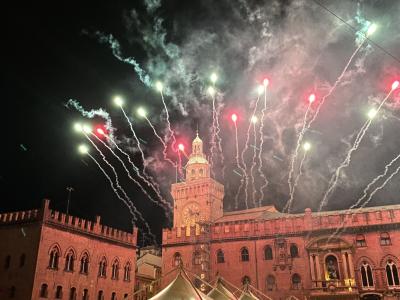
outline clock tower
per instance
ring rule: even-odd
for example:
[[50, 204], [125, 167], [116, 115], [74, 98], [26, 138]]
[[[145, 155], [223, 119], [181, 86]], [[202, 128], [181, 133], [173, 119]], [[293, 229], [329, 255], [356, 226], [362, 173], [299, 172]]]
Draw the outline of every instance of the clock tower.
[[203, 151], [203, 143], [197, 134], [192, 143], [192, 152], [186, 165], [186, 172], [185, 181], [178, 183], [172, 184], [171, 191], [174, 201], [174, 227], [191, 226], [195, 226], [199, 222], [212, 222], [223, 215], [223, 208], [224, 186], [210, 177], [210, 165]]

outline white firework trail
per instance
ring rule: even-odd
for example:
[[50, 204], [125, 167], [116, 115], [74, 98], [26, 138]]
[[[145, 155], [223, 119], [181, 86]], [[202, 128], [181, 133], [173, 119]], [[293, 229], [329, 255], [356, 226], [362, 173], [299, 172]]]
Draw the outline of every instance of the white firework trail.
[[304, 151], [304, 154], [299, 167], [299, 172], [294, 181], [290, 197], [284, 209], [283, 210], [284, 212], [287, 208], [287, 213], [290, 213], [291, 207], [293, 202], [295, 189], [297, 187], [298, 183], [299, 180], [302, 174], [302, 168], [306, 157], [307, 151]]
[[[249, 147], [250, 133], [251, 127], [254, 122], [255, 114], [257, 110], [257, 106], [260, 98], [260, 95], [258, 95], [251, 117], [249, 121], [249, 125], [246, 133], [246, 137], [245, 144], [242, 151], [240, 156], [241, 160], [241, 163], [245, 172], [245, 176], [244, 181], [242, 181], [241, 182], [241, 186], [240, 184], [239, 189], [240, 191], [243, 187], [243, 182], [246, 183], [245, 184], [245, 188], [244, 186], [245, 192], [245, 201], [247, 204], [248, 200], [248, 188], [249, 178], [247, 174], [248, 168], [248, 166], [245, 160], [245, 154]], [[254, 203], [254, 198], [253, 201]]]
[[306, 126], [308, 117], [308, 114], [310, 110], [312, 102], [310, 100], [309, 103], [303, 119], [302, 127], [299, 133], [295, 150], [292, 156], [291, 162], [291, 166], [288, 177], [289, 192], [290, 194], [289, 200], [285, 207], [290, 208], [289, 201], [290, 203], [290, 199], [293, 199], [294, 188], [294, 184], [292, 184], [292, 177], [294, 172], [295, 162], [299, 152], [300, 146], [306, 130]]
[[128, 160], [130, 164], [135, 171], [137, 176], [144, 182], [152, 189], [159, 199], [163, 204], [163, 205], [169, 209], [169, 211], [172, 211], [172, 206], [165, 200], [164, 199], [161, 194], [151, 182], [147, 180], [144, 176], [141, 175], [139, 170], [136, 166], [132, 161], [129, 155], [129, 154], [122, 150], [114, 140], [109, 136], [107, 136], [107, 137], [112, 144], [123, 154], [125, 155], [125, 156]]
[[[241, 174], [241, 179], [239, 188], [235, 196], [235, 207], [237, 210], [238, 206], [238, 199], [241, 193], [241, 192], [243, 185], [245, 179], [243, 178], [247, 177], [247, 176], [245, 168], [244, 170], [240, 163], [239, 152], [238, 133], [237, 123], [236, 120], [233, 120], [235, 129], [235, 135], [236, 155], [235, 157], [236, 161], [236, 165], [239, 170], [240, 168]], [[245, 197], [245, 203], [246, 209], [248, 209], [248, 205], [247, 198], [248, 198], [247, 193], [247, 189], [245, 192], [246, 196]]]
[[344, 168], [348, 167], [351, 162], [352, 153], [357, 150], [366, 133], [370, 126], [375, 115], [377, 115], [382, 107], [386, 101], [390, 96], [394, 90], [393, 87], [390, 91], [382, 101], [374, 113], [374, 116], [371, 116], [369, 120], [365, 122], [357, 135], [356, 139], [354, 142], [352, 148], [348, 152], [344, 160], [336, 170], [332, 176], [330, 180], [328, 188], [324, 195], [319, 207], [320, 212], [324, 206], [328, 203], [328, 199], [331, 194], [336, 186], [341, 172]]
[[268, 185], [268, 181], [264, 173], [263, 172], [263, 161], [262, 156], [264, 140], [264, 131], [263, 133], [264, 126], [264, 122], [265, 114], [267, 107], [267, 86], [268, 85], [264, 84], [264, 105], [262, 110], [261, 113], [260, 125], [259, 129], [260, 139], [260, 143], [259, 147], [260, 147], [258, 158], [258, 172], [260, 177], [262, 178], [263, 182], [262, 186], [260, 188], [260, 193], [259, 206], [261, 206], [264, 198], [264, 190]]
[[210, 151], [211, 155], [211, 159], [210, 163], [211, 165], [210, 167], [213, 178], [214, 176], [214, 168], [215, 150], [217, 145], [216, 138], [216, 130], [217, 132], [216, 123], [216, 113], [217, 115], [215, 104], [215, 92], [213, 92], [212, 97], [212, 119], [211, 138], [211, 146]]
[[256, 207], [257, 206], [256, 199], [257, 190], [256, 190], [254, 174], [254, 168], [256, 167], [257, 149], [256, 144], [257, 146], [257, 138], [256, 123], [254, 123], [253, 130], [254, 138], [253, 153], [252, 164], [250, 170], [250, 175], [252, 186], [252, 198], [254, 207]]
[[154, 134], [159, 140], [163, 146], [163, 156], [164, 160], [165, 160], [170, 163], [173, 167], [176, 167], [176, 163], [175, 163], [170, 159], [167, 156], [167, 152], [168, 148], [167, 145], [163, 139], [157, 132], [155, 128], [148, 118], [145, 115], [144, 117], [152, 129]]
[[[221, 131], [219, 122], [220, 112], [220, 107], [219, 104], [216, 108], [215, 113], [215, 119], [216, 131], [215, 133], [216, 137], [216, 141], [220, 157], [221, 161], [221, 165], [224, 165], [224, 157], [222, 147], [222, 139], [220, 135], [220, 131]], [[222, 175], [224, 178], [224, 167], [223, 169]], [[219, 103], [217, 102], [216, 102], [217, 104]]]
[[140, 221], [143, 223], [146, 228], [147, 232], [151, 238], [153, 242], [157, 244], [155, 235], [152, 233], [149, 225], [145, 220], [142, 215], [133, 204], [129, 197], [125, 199], [120, 195], [118, 191], [115, 187], [113, 182], [109, 175], [106, 172], [101, 166], [100, 164], [91, 154], [87, 153], [88, 156], [92, 159], [102, 172], [109, 182], [111, 187], [118, 198], [119, 199], [127, 206], [135, 222], [137, 221], [137, 217], [139, 217]]
[[176, 147], [176, 141], [175, 134], [171, 127], [170, 119], [168, 110], [164, 97], [162, 90], [160, 90], [160, 93], [163, 105], [165, 110], [166, 116], [167, 128], [169, 133], [168, 135], [168, 139], [172, 138], [172, 149], [175, 153], [177, 151], [175, 145]]
[[[133, 178], [130, 172], [123, 161], [112, 149], [109, 145], [102, 140], [96, 135], [92, 133], [93, 136], [104, 146], [111, 152], [114, 157], [118, 159], [118, 160], [121, 164], [126, 172], [130, 180], [134, 182], [140, 189], [147, 198], [152, 202], [163, 209], [165, 215], [169, 220], [170, 216], [168, 210], [168, 206], [166, 206], [162, 201], [160, 205], [160, 203], [154, 199], [149, 194], [139, 182]], [[117, 184], [119, 185], [119, 183], [117, 180]], [[105, 135], [104, 135], [104, 136], [108, 137]]]

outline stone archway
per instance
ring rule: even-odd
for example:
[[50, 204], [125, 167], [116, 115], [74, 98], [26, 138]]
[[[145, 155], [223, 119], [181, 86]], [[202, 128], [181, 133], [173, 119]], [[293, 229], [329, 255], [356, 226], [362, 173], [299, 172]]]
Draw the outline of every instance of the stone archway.
[[361, 298], [363, 300], [381, 300], [382, 298], [380, 294], [372, 293], [368, 294], [364, 294]]

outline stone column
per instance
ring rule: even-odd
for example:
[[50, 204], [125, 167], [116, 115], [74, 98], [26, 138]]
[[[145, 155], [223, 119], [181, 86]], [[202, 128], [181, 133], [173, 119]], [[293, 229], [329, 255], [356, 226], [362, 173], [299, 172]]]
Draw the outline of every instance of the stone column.
[[314, 268], [315, 270], [314, 266], [315, 268], [315, 261], [313, 255], [311, 255], [309, 256], [310, 262], [310, 267], [311, 277], [312, 281], [316, 280], [315, 275]]
[[[343, 279], [349, 279], [347, 278], [351, 277], [347, 268], [346, 252], [342, 252], [342, 261], [344, 273]], [[350, 267], [350, 262], [349, 265]]]
[[[318, 255], [315, 255], [316, 271], [317, 271], [316, 278], [319, 281], [321, 281], [322, 280], [321, 275], [321, 269], [319, 257]], [[321, 282], [319, 282], [317, 283], [317, 287], [322, 287]]]
[[350, 252], [348, 252], [349, 267], [350, 269], [350, 275], [352, 279], [355, 279], [354, 267], [353, 262], [352, 253]]

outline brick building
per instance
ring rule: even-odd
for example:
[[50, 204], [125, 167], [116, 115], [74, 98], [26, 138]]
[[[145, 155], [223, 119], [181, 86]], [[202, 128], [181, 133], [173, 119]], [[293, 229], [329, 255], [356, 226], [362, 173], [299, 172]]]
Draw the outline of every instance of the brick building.
[[[186, 181], [171, 185], [174, 202], [174, 228], [163, 230], [163, 274], [167, 274], [182, 261], [183, 267], [196, 273], [208, 282], [220, 276], [238, 286], [249, 283], [270, 298], [282, 300], [291, 299], [400, 299], [399, 269], [400, 265], [400, 205], [365, 208], [348, 211], [313, 212], [309, 208], [298, 214], [285, 214], [278, 212], [272, 205], [246, 210], [224, 213], [222, 202], [224, 193], [223, 186], [210, 177], [209, 164], [203, 153], [202, 142], [197, 135], [193, 142], [192, 150], [186, 169]], [[163, 280], [163, 287], [175, 277], [173, 272]], [[343, 225], [346, 230], [339, 235], [330, 236]], [[197, 284], [205, 291], [206, 287], [198, 280]], [[269, 299], [259, 294], [260, 299]]]
[[94, 222], [67, 215], [60, 212], [49, 209], [49, 201], [45, 200], [41, 209], [0, 214], [0, 257], [1, 261], [0, 284], [0, 299], [33, 299], [106, 300], [133, 299], [128, 297], [133, 291], [135, 276], [136, 244], [137, 230], [133, 229], [132, 233], [125, 232], [100, 224], [100, 216]]

